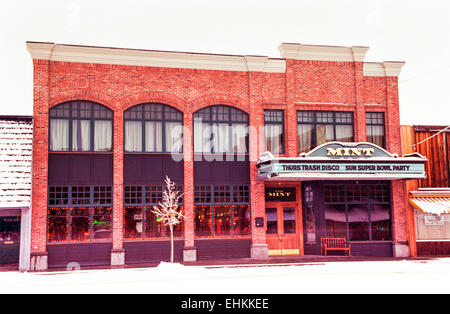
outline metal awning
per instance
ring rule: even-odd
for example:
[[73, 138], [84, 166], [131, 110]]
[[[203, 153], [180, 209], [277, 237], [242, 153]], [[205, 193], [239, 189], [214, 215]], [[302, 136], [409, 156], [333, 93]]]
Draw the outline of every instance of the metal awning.
[[414, 191], [410, 192], [413, 197], [409, 201], [414, 207], [418, 209], [427, 214], [436, 214], [434, 215], [449, 214], [450, 212], [450, 188], [443, 188], [441, 189], [419, 189], [418, 191]]

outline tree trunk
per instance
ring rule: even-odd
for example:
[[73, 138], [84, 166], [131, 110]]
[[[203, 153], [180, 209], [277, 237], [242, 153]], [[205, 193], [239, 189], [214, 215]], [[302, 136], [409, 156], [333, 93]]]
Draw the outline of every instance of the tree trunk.
[[168, 226], [170, 227], [171, 239], [171, 263], [175, 262], [174, 261], [174, 250], [173, 235], [173, 225]]

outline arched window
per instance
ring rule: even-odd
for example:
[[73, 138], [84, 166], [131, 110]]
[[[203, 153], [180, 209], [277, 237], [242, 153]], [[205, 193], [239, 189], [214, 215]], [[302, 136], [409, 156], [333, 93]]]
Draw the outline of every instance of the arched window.
[[194, 113], [193, 117], [194, 121], [194, 153], [248, 153], [248, 115], [244, 112], [235, 108], [223, 105], [216, 105], [204, 108]]
[[183, 121], [183, 113], [165, 104], [155, 103], [146, 103], [129, 108], [124, 113], [125, 152], [155, 152], [168, 153], [170, 152], [181, 153], [183, 145], [183, 135], [182, 131]]
[[113, 124], [113, 111], [104, 106], [94, 102], [78, 100], [63, 103], [50, 109], [49, 151], [56, 151], [83, 152], [89, 151], [102, 152], [112, 152]]

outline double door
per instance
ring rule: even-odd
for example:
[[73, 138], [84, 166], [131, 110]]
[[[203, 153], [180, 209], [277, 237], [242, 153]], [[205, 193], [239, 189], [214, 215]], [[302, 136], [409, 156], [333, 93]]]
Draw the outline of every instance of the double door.
[[299, 216], [298, 205], [297, 203], [278, 202], [280, 203], [266, 203], [266, 220], [267, 224], [266, 235], [266, 239], [269, 250], [269, 255], [296, 255], [300, 254], [300, 243], [301, 217]]

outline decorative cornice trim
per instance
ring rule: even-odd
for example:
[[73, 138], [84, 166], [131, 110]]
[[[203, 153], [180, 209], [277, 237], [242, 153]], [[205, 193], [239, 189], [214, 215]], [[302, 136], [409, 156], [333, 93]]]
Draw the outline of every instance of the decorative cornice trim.
[[288, 59], [302, 60], [321, 61], [351, 62], [362, 62], [369, 47], [357, 46], [350, 47], [338, 46], [307, 45], [296, 43], [283, 43], [277, 47], [282, 57]]
[[363, 76], [383, 77], [390, 76], [398, 77], [405, 62], [399, 61], [400, 62], [390, 61], [385, 61], [383, 62], [377, 62], [379, 63], [371, 62], [365, 62], [363, 65]]
[[368, 62], [364, 62], [363, 67], [363, 75], [366, 76], [382, 77], [386, 76], [385, 69], [383, 65], [383, 63]]
[[384, 61], [383, 65], [384, 65], [386, 76], [394, 76], [398, 77], [400, 73], [403, 66], [404, 66], [405, 62], [395, 61]]
[[27, 49], [33, 59], [55, 61], [123, 65], [158, 67], [232, 71], [278, 73], [286, 73], [286, 59], [320, 61], [353, 62], [363, 62], [363, 76], [381, 77], [390, 76], [398, 76], [405, 62], [386, 61], [381, 63], [369, 62], [364, 62], [364, 58], [369, 48], [362, 46], [354, 46], [350, 47], [336, 46], [306, 45], [295, 43], [282, 43], [278, 48], [282, 58], [270, 58], [266, 56], [248, 56], [166, 51], [147, 50], [86, 46], [69, 45], [44, 42], [26, 42]]
[[84, 46], [80, 46], [37, 42], [27, 42], [27, 49], [31, 55], [32, 59], [39, 59], [55, 61], [108, 64], [142, 66], [195, 69], [212, 70], [241, 71], [255, 71], [281, 73], [285, 73], [285, 60], [279, 59], [271, 59], [265, 56], [248, 56], [226, 55], [180, 52], [146, 50]]

